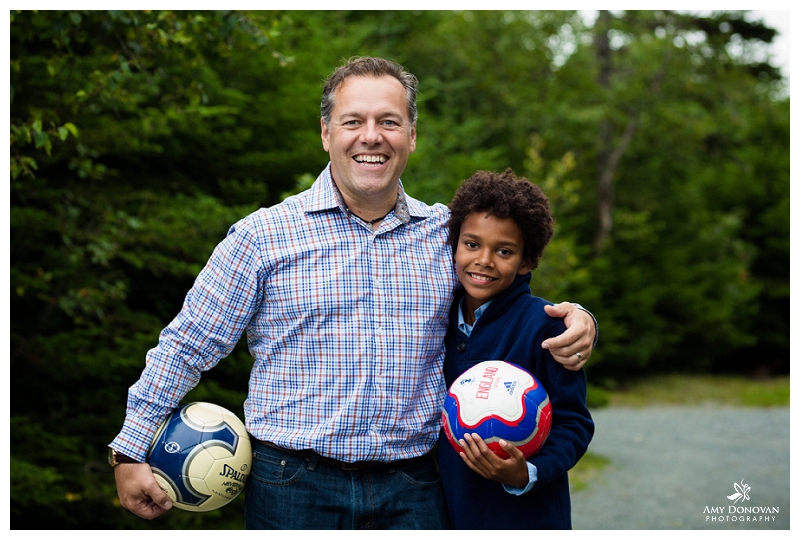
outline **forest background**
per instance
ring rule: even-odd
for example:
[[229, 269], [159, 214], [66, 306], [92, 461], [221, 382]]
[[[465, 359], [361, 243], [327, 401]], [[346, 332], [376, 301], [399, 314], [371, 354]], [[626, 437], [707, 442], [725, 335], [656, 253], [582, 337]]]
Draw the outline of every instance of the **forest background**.
[[[12, 11], [10, 19], [10, 516], [13, 529], [241, 528], [243, 498], [208, 515], [174, 511], [150, 524], [120, 509], [105, 450], [124, 420], [126, 390], [138, 376], [160, 330], [176, 315], [193, 280], [231, 224], [249, 213], [308, 187], [328, 161], [319, 137], [319, 102], [323, 79], [350, 55], [376, 55], [395, 59], [420, 78], [418, 145], [402, 178], [407, 192], [427, 202], [448, 202], [459, 183], [478, 169], [514, 171], [540, 185], [551, 198], [558, 230], [531, 282], [534, 293], [554, 301], [580, 301], [600, 320], [600, 344], [589, 361], [590, 399], [630, 379], [661, 373], [728, 373], [765, 377], [789, 373], [789, 101], [786, 80], [762, 53], [776, 31], [738, 11], [699, 15], [661, 11], [602, 12], [590, 24], [575, 11]], [[185, 401], [214, 401], [241, 415], [251, 360], [243, 339], [232, 355], [207, 374]]]

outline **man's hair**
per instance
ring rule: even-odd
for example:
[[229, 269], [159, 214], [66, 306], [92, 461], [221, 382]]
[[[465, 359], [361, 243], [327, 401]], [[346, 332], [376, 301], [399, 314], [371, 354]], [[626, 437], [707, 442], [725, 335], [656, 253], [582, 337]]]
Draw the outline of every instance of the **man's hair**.
[[517, 178], [509, 167], [503, 174], [484, 171], [478, 171], [462, 183], [456, 192], [449, 206], [451, 213], [448, 224], [449, 230], [449, 241], [455, 254], [462, 225], [470, 214], [484, 212], [501, 219], [511, 218], [520, 229], [524, 241], [523, 260], [532, 263], [532, 269], [536, 268], [544, 250], [554, 234], [554, 219], [551, 213], [549, 200], [540, 188], [525, 178]]
[[406, 71], [401, 65], [394, 61], [375, 57], [352, 57], [344, 64], [336, 69], [325, 82], [320, 106], [321, 116], [326, 125], [329, 125], [335, 102], [335, 90], [349, 77], [357, 76], [366, 77], [374, 77], [391, 76], [397, 79], [405, 88], [408, 116], [412, 125], [416, 123], [418, 114], [416, 101], [417, 97], [417, 78], [412, 74]]

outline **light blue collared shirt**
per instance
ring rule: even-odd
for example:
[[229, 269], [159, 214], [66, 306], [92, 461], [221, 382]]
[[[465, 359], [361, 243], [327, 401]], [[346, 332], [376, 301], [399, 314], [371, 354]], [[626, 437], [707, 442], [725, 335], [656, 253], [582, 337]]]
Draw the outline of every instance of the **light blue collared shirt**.
[[463, 314], [464, 305], [464, 299], [462, 298], [459, 305], [458, 314], [458, 327], [465, 335], [470, 336], [473, 328], [477, 321], [491, 303], [492, 299], [477, 308], [474, 313], [475, 319], [473, 325], [466, 324]]
[[457, 283], [447, 231], [448, 208], [441, 204], [428, 205], [405, 194], [399, 182], [396, 208], [374, 229], [350, 214], [331, 176], [329, 164], [310, 189], [269, 208], [258, 210], [236, 223], [214, 251], [186, 297], [182, 310], [160, 336], [158, 346], [150, 351], [140, 379], [129, 390], [126, 422], [111, 446], [125, 455], [144, 463], [150, 443], [161, 422], [199, 381], [203, 373], [229, 354], [246, 330], [248, 347], [254, 359], [244, 411], [247, 429], [253, 437], [289, 449], [312, 449], [325, 456], [345, 461], [393, 461], [427, 455], [439, 438], [442, 400], [446, 392], [442, 370], [448, 316]]

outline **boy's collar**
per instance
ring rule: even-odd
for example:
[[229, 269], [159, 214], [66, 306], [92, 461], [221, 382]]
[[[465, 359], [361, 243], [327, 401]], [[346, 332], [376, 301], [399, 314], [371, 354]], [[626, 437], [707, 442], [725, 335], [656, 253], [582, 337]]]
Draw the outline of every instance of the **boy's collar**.
[[458, 328], [465, 334], [469, 336], [473, 327], [474, 327], [478, 320], [488, 308], [491, 303], [492, 303], [493, 299], [488, 301], [477, 308], [474, 313], [474, 321], [472, 325], [466, 324], [463, 313], [465, 303], [463, 295], [459, 302], [457, 312], [458, 310]]

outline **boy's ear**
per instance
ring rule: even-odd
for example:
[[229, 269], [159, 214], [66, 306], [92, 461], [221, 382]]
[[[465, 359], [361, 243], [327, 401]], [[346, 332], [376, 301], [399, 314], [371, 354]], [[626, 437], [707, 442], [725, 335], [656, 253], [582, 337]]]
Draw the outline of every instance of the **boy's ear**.
[[523, 275], [529, 272], [530, 272], [533, 267], [533, 262], [529, 260], [524, 260], [518, 270], [518, 275]]

